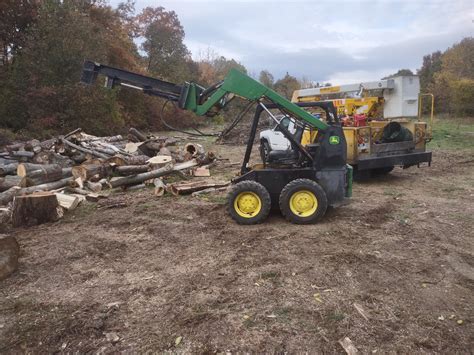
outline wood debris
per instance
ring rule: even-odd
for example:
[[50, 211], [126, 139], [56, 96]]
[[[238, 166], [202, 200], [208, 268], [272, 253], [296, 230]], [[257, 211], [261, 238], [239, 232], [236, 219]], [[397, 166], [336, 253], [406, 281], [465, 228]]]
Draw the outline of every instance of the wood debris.
[[[217, 189], [227, 186], [227, 182], [219, 182], [201, 181], [169, 184], [165, 181], [170, 174], [186, 180], [192, 177], [211, 177], [210, 169], [217, 160], [213, 152], [207, 152], [202, 145], [194, 142], [184, 142], [181, 138], [175, 137], [147, 135], [134, 128], [130, 129], [126, 138], [120, 135], [105, 137], [99, 137], [88, 134], [78, 128], [64, 135], [43, 141], [33, 140], [11, 144], [0, 148], [0, 206], [8, 206], [13, 203], [14, 226], [31, 225], [34, 221], [38, 222], [57, 219], [62, 213], [52, 213], [54, 204], [63, 211], [73, 210], [83, 201], [97, 202], [100, 198], [105, 198], [104, 190], [118, 187], [127, 191], [145, 188], [152, 184], [154, 196], [162, 196], [168, 190], [176, 194], [186, 194], [207, 189]], [[44, 205], [40, 209], [49, 216], [35, 216], [34, 206]]]

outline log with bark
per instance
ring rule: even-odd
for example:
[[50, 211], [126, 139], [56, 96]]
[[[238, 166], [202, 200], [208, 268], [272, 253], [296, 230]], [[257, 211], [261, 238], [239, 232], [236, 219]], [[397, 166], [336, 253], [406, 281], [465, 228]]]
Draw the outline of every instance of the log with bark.
[[138, 139], [138, 141], [146, 141], [147, 139], [146, 135], [145, 135], [133, 127], [129, 129], [129, 132], [130, 134]]
[[92, 149], [85, 148], [81, 146], [75, 144], [66, 139], [61, 139], [61, 142], [68, 146], [84, 153], [86, 153], [94, 156], [100, 158], [105, 159], [109, 158], [109, 156], [105, 154], [99, 152]]
[[81, 178], [84, 182], [92, 179], [96, 181], [101, 179], [110, 175], [112, 170], [109, 164], [83, 164], [82, 165], [73, 167], [72, 170], [72, 175], [76, 178]]
[[15, 271], [18, 267], [18, 260], [20, 252], [19, 245], [14, 237], [10, 236], [0, 235], [0, 280], [4, 280]]
[[0, 179], [0, 192], [2, 192], [6, 191], [11, 188], [16, 186], [20, 186], [22, 178], [16, 175], [8, 175]]
[[[59, 180], [63, 178], [63, 170], [60, 165], [56, 164], [42, 165], [36, 164], [24, 163], [18, 165], [17, 174], [23, 178], [20, 184], [21, 187], [26, 187], [38, 185]], [[65, 170], [67, 176], [68, 170]]]
[[52, 221], [56, 221], [59, 218], [58, 211], [59, 204], [56, 195], [50, 192], [42, 192], [24, 196], [16, 196], [13, 202], [12, 213], [12, 223], [13, 227], [30, 226]]
[[194, 181], [190, 182], [184, 182], [176, 183], [169, 185], [169, 190], [172, 194], [177, 195], [191, 194], [191, 193], [202, 190], [212, 188], [219, 188], [228, 186], [230, 182], [224, 182], [202, 181]]
[[150, 170], [150, 166], [148, 165], [124, 165], [122, 166], [118, 166], [113, 170], [116, 172], [121, 175], [129, 175], [141, 173], [146, 172]]
[[191, 168], [198, 165], [197, 160], [191, 160], [186, 162], [172, 166], [165, 166], [165, 167], [136, 175], [119, 178], [109, 182], [110, 187], [112, 188], [129, 185], [139, 184], [147, 180], [171, 174], [177, 171]]
[[127, 165], [143, 165], [147, 164], [148, 159], [150, 159], [151, 158], [145, 155], [138, 155], [136, 156], [131, 156], [126, 158], [126, 161]]
[[67, 178], [57, 181], [48, 183], [30, 187], [24, 188], [17, 187], [13, 187], [6, 191], [0, 193], [0, 205], [6, 205], [13, 200], [14, 196], [21, 195], [30, 194], [34, 192], [43, 191], [49, 191], [62, 188], [74, 181], [73, 178]]
[[0, 165], [0, 176], [11, 175], [15, 175], [17, 170], [18, 164], [18, 162], [13, 162], [13, 163], [2, 165]]

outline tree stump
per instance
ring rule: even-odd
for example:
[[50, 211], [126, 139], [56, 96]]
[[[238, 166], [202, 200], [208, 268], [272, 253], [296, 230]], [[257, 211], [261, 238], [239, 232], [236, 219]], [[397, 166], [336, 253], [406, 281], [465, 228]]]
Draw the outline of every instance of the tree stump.
[[18, 264], [19, 252], [20, 251], [19, 246], [15, 238], [11, 236], [0, 235], [0, 281], [6, 278], [18, 268]]
[[59, 204], [55, 194], [48, 192], [40, 192], [25, 196], [16, 196], [13, 203], [12, 218], [12, 223], [13, 227], [26, 226], [30, 226], [52, 221], [56, 221], [59, 218], [58, 211]]

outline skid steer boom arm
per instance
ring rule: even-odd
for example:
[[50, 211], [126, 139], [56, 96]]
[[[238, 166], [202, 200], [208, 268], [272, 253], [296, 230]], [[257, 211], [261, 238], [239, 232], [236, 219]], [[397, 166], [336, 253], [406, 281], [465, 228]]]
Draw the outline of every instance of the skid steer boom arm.
[[200, 116], [212, 114], [213, 110], [224, 107], [235, 95], [251, 101], [263, 102], [268, 101], [297, 119], [311, 126], [323, 131], [327, 129], [328, 125], [267, 87], [239, 71], [235, 69], [231, 69], [222, 81], [206, 89], [195, 83], [189, 82], [179, 85], [158, 79], [111, 67], [90, 61], [85, 61], [81, 79], [82, 83], [91, 84], [97, 79], [99, 74], [106, 76], [106, 86], [110, 88], [119, 85], [141, 90], [147, 94], [161, 97], [176, 102], [181, 109], [189, 110]]

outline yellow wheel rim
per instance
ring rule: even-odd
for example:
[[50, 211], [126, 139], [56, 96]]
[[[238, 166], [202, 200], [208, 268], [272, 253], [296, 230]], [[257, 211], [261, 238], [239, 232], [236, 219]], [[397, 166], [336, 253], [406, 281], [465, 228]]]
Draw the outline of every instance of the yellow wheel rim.
[[261, 211], [262, 205], [260, 197], [256, 193], [249, 191], [245, 191], [238, 194], [234, 201], [234, 208], [238, 215], [245, 218], [251, 218], [256, 216]]
[[291, 197], [289, 203], [290, 210], [296, 215], [302, 217], [307, 217], [313, 215], [317, 209], [318, 205], [317, 199], [313, 192], [306, 190], [301, 190], [294, 193]]

